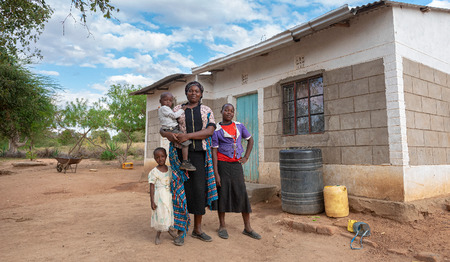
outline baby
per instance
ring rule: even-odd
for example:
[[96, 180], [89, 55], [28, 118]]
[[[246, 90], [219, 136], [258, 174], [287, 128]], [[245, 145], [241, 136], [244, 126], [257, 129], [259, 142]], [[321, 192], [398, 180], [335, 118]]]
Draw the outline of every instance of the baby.
[[[158, 116], [163, 130], [167, 132], [178, 133], [182, 133], [180, 132], [177, 120], [184, 112], [184, 107], [176, 112], [173, 112], [172, 108], [173, 104], [173, 95], [169, 92], [163, 92], [160, 97], [160, 103], [161, 105], [158, 111]], [[190, 140], [188, 140], [182, 143], [181, 142], [182, 148], [182, 158], [183, 160], [181, 166], [180, 164], [180, 169], [190, 171], [196, 171], [195, 165], [192, 165], [188, 159], [188, 153], [189, 145], [193, 142]]]

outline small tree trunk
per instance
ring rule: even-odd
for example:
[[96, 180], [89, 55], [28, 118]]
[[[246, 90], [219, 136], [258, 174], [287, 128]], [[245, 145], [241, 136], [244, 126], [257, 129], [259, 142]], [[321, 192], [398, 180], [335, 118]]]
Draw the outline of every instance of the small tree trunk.
[[18, 133], [15, 134], [15, 135], [9, 138], [9, 146], [8, 151], [10, 154], [14, 154], [18, 152], [18, 148], [25, 145], [28, 139], [26, 137], [24, 142], [20, 142], [20, 137]]

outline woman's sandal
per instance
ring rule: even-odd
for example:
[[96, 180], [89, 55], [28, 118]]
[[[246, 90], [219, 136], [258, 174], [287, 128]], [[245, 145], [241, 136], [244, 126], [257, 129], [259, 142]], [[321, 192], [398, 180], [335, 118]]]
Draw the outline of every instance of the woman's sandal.
[[249, 232], [244, 229], [242, 233], [245, 235], [246, 235], [252, 238], [260, 240], [261, 239], [261, 235], [260, 235], [254, 231], [253, 230], [250, 232]]
[[173, 242], [176, 246], [183, 246], [184, 244], [184, 238], [181, 234], [180, 236], [176, 237]]
[[226, 229], [220, 229], [218, 232], [218, 236], [223, 239], [228, 239], [229, 237], [229, 236]]
[[211, 242], [212, 240], [212, 238], [205, 233], [203, 232], [200, 234], [195, 233], [195, 231], [193, 231], [191, 236], [195, 238], [199, 239], [206, 242]]

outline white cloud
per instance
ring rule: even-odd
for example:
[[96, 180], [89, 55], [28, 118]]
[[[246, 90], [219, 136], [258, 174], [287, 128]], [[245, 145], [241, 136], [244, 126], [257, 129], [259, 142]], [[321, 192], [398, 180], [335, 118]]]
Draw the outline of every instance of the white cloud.
[[108, 91], [109, 87], [104, 85], [105, 84], [99, 84], [98, 83], [91, 85], [91, 87], [92, 89], [104, 92]]
[[192, 27], [203, 28], [215, 25], [233, 22], [259, 20], [265, 20], [269, 18], [261, 12], [262, 7], [254, 1], [236, 0], [187, 0], [183, 1], [173, 0], [155, 0], [151, 1], [141, 0], [130, 1], [126, 0], [119, 0], [115, 2], [117, 6], [121, 6], [124, 13], [128, 13], [132, 15], [136, 15], [143, 10], [148, 10], [148, 17], [153, 16], [154, 20], [167, 25], [179, 27], [181, 25], [188, 27]]
[[114, 84], [128, 84], [138, 86], [147, 86], [160, 79], [155, 79], [142, 76], [143, 75], [126, 74], [124, 75], [118, 75], [109, 77], [107, 81], [105, 81], [105, 85], [110, 86]]
[[58, 76], [60, 75], [59, 72], [55, 71], [48, 71], [44, 70], [40, 70], [36, 72], [39, 74], [51, 76]]
[[81, 67], [86, 67], [93, 68], [97, 68], [97, 66], [93, 64], [88, 63], [84, 63], [79, 66]]
[[89, 105], [99, 100], [103, 95], [104, 94], [101, 94], [85, 90], [76, 92], [74, 92], [70, 90], [67, 90], [63, 91], [57, 92], [56, 96], [56, 100], [57, 104], [59, 107], [63, 107], [69, 102], [74, 102], [78, 98], [83, 98], [87, 100]]
[[433, 0], [432, 2], [427, 5], [429, 6], [441, 8], [445, 8], [450, 9], [450, 1], [443, 1], [437, 0]]

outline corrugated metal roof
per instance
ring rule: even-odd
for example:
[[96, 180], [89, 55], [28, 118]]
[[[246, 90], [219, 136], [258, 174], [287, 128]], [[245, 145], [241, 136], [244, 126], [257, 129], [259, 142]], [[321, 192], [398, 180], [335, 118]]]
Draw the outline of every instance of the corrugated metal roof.
[[351, 11], [355, 14], [356, 14], [371, 10], [376, 9], [383, 6], [394, 6], [407, 7], [420, 9], [421, 11], [428, 10], [426, 11], [432, 10], [439, 11], [450, 12], [450, 9], [427, 6], [408, 3], [402, 2], [393, 1], [381, 0], [382, 1], [377, 1], [353, 8], [352, 9]]
[[450, 9], [432, 7], [399, 2], [381, 0], [383, 1], [377, 1], [353, 8], [350, 8], [346, 5], [331, 11], [323, 15], [313, 19], [308, 22], [299, 25], [274, 36], [260, 43], [240, 50], [220, 58], [208, 62], [200, 66], [191, 69], [194, 74], [202, 73], [208, 71], [218, 70], [226, 66], [243, 60], [270, 52], [290, 43], [292, 41], [297, 41], [302, 37], [312, 34], [318, 31], [332, 26], [338, 23], [347, 21], [349, 19], [359, 14], [372, 11], [381, 8], [393, 6], [416, 8], [424, 12], [432, 10], [450, 12]]
[[179, 73], [177, 74], [173, 74], [166, 77], [146, 87], [134, 92], [130, 93], [130, 95], [141, 95], [152, 94], [157, 90], [167, 90], [168, 88], [163, 86], [165, 86], [173, 82], [186, 82], [186, 80], [182, 80], [182, 78], [185, 78], [189, 76], [192, 76], [192, 74], [183, 74]]

